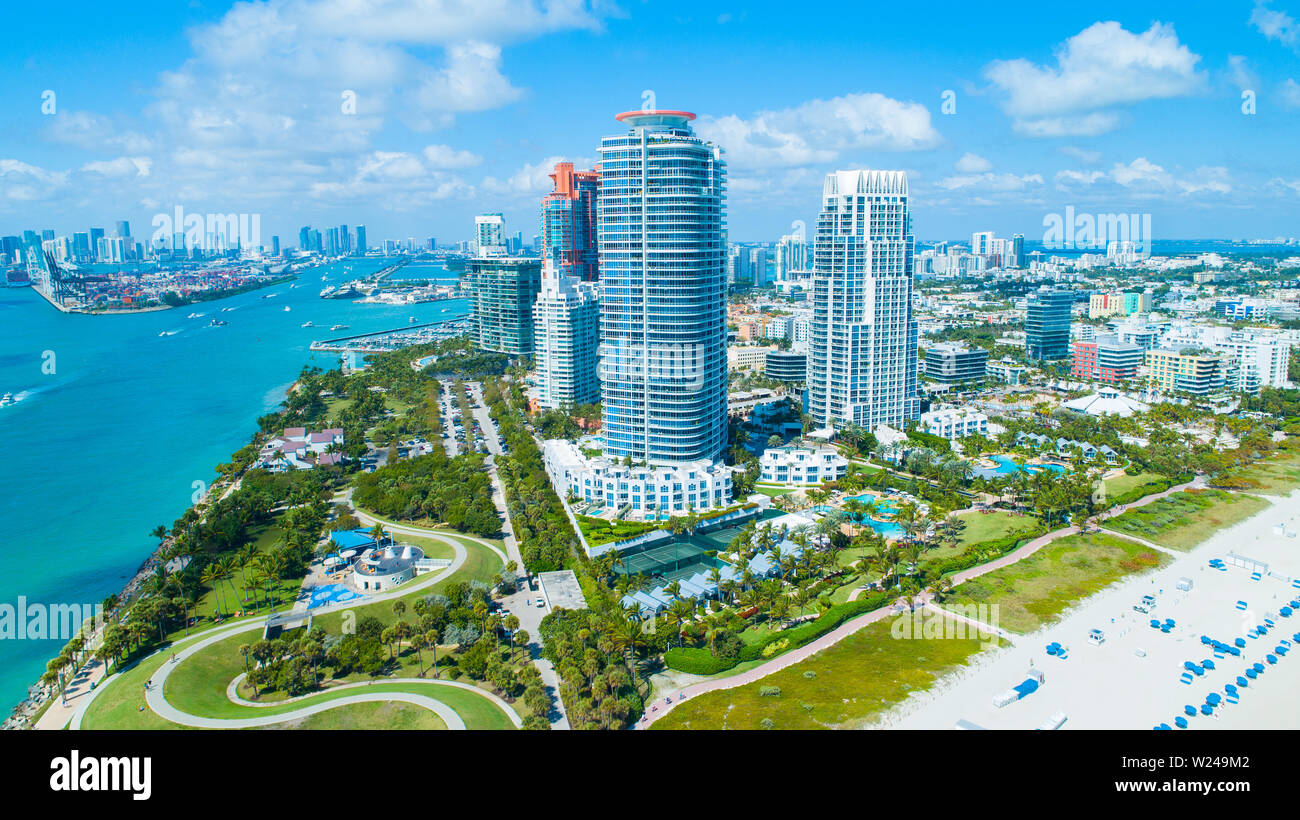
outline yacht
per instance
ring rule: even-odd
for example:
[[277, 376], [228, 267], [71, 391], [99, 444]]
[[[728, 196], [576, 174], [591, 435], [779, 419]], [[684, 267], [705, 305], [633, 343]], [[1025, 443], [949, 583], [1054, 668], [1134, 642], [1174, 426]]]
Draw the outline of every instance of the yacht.
[[313, 327], [313, 322], [309, 320], [305, 322], [300, 325], [302, 328], [306, 328]]
[[289, 312], [291, 309], [291, 307], [286, 305], [284, 308], [284, 310], [285, 312]]
[[335, 331], [349, 328], [349, 325], [343, 324], [335, 324], [330, 329], [331, 331]]
[[210, 322], [210, 326], [216, 327], [219, 326], [224, 326], [228, 325], [228, 322], [217, 318], [213, 318]]
[[6, 393], [0, 396], [0, 407], [4, 407], [14, 403], [14, 399], [12, 393]]

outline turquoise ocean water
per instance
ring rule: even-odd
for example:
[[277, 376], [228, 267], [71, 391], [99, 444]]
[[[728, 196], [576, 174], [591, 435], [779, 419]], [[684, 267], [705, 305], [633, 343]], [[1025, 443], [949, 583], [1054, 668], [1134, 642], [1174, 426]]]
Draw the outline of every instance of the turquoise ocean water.
[[[4, 536], [0, 551], [0, 603], [16, 606], [21, 595], [30, 603], [95, 604], [121, 589], [157, 545], [148, 534], [157, 524], [169, 525], [190, 505], [196, 482], [211, 483], [216, 465], [249, 440], [259, 416], [277, 407], [301, 367], [310, 362], [325, 368], [337, 365], [337, 354], [309, 352], [312, 340], [401, 327], [413, 316], [419, 323], [464, 317], [468, 303], [458, 300], [393, 307], [318, 298], [321, 288], [385, 266], [383, 260], [364, 259], [302, 272], [296, 281], [221, 300], [159, 312], [108, 316], [62, 315], [30, 289], [0, 289], [0, 391], [23, 396], [23, 401], [0, 409], [0, 516]], [[0, 703], [10, 706], [20, 702], [65, 641], [0, 640]], [[420, 268], [419, 277], [456, 277], [432, 266]], [[53, 354], [54, 374], [45, 374], [41, 366]], [[228, 322], [227, 326], [208, 326], [214, 316]], [[334, 324], [349, 324], [347, 331], [330, 332]]]

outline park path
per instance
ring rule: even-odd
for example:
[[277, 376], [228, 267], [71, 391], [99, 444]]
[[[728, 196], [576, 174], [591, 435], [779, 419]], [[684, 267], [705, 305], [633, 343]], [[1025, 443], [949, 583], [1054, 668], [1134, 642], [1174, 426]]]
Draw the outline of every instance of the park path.
[[[754, 682], [784, 669], [834, 645], [850, 635], [871, 624], [902, 611], [898, 605], [878, 609], [845, 622], [835, 629], [805, 645], [737, 675], [690, 684], [677, 691], [677, 698], [654, 703], [634, 728], [646, 728], [685, 700], [703, 693], [733, 688]], [[1080, 527], [1070, 525], [1038, 537], [1009, 554], [993, 561], [952, 575], [953, 587], [1026, 559], [1057, 539], [1079, 533]], [[1102, 520], [1120, 515], [1133, 508], [1140, 507], [1186, 489], [1206, 486], [1204, 477], [1199, 476], [1191, 481], [1145, 497], [1135, 502], [1108, 510], [1095, 517]], [[930, 606], [932, 596], [926, 592], [912, 598], [913, 605]]]

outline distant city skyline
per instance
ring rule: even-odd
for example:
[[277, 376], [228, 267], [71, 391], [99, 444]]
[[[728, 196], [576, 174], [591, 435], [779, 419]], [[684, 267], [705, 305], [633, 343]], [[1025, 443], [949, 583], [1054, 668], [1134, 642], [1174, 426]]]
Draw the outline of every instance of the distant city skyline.
[[[1010, 2], [993, 11], [951, 2], [872, 8], [837, 2], [801, 7], [793, 21], [788, 4], [758, 3], [742, 12], [708, 1], [684, 7], [500, 0], [455, 8], [434, 0], [397, 4], [294, 0], [190, 6], [144, 2], [140, 14], [99, 17], [86, 2], [9, 8], [10, 49], [0, 56], [9, 85], [10, 128], [0, 142], [0, 222], [9, 234], [40, 225], [66, 235], [124, 218], [142, 226], [178, 205], [192, 212], [261, 214], [263, 234], [291, 237], [302, 224], [368, 224], [374, 242], [386, 238], [471, 238], [475, 213], [498, 212], [527, 238], [540, 232], [536, 201], [550, 189], [549, 175], [559, 160], [590, 168], [595, 141], [609, 129], [609, 112], [649, 106], [696, 111], [698, 133], [721, 146], [732, 173], [728, 219], [732, 241], [775, 241], [818, 213], [817, 185], [828, 171], [896, 167], [907, 172], [916, 201], [914, 233], [920, 240], [967, 236], [976, 229], [1040, 239], [1044, 216], [1065, 210], [1150, 213], [1155, 238], [1258, 238], [1289, 234], [1300, 195], [1300, 160], [1289, 147], [1300, 106], [1299, 1], [1242, 2], [1184, 12], [1163, 4], [1100, 2], [1066, 22], [1027, 2]], [[864, 37], [826, 38], [825, 31], [860, 29]], [[60, 20], [60, 38], [47, 36], [51, 18]], [[871, 32], [911, 31], [906, 39]]]

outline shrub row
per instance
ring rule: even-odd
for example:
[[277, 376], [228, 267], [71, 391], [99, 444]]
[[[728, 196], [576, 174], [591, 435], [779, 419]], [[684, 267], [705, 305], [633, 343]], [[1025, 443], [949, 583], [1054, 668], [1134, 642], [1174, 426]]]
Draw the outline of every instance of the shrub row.
[[744, 646], [734, 657], [717, 657], [707, 648], [672, 648], [664, 654], [665, 664], [670, 668], [691, 674], [710, 675], [726, 671], [741, 663], [775, 656], [779, 651], [766, 656], [763, 651], [770, 643], [789, 642], [782, 652], [804, 645], [829, 632], [851, 618], [876, 610], [892, 601], [895, 596], [887, 592], [878, 592], [858, 599], [831, 607], [819, 618], [796, 627], [768, 635], [761, 641]]

